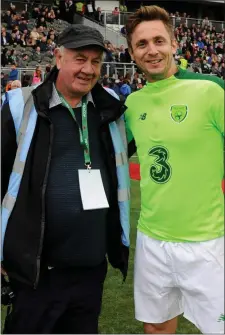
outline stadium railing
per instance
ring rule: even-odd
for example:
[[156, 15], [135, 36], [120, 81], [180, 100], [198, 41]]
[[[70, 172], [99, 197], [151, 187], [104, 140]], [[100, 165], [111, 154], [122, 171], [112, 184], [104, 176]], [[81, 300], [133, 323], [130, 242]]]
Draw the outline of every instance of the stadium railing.
[[[114, 29], [118, 29], [122, 26], [126, 25], [128, 18], [132, 13], [133, 12], [120, 12], [120, 13], [116, 15], [112, 14], [112, 11], [110, 11], [104, 10], [106, 11], [102, 11], [102, 20], [104, 24], [105, 25], [109, 25], [114, 27]], [[188, 28], [191, 28], [192, 24], [201, 25], [201, 28], [204, 19], [192, 18], [182, 18], [171, 17], [171, 18], [174, 28], [180, 25], [180, 23], [187, 23]], [[222, 32], [225, 27], [225, 22], [221, 21], [209, 20], [210, 21], [210, 25], [215, 26], [217, 31], [221, 31]]]

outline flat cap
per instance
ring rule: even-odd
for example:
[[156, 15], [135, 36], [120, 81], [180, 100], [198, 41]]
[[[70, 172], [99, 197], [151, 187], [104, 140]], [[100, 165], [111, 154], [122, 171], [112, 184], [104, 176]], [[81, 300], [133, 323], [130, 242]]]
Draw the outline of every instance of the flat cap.
[[69, 49], [72, 48], [76, 49], [79, 48], [91, 46], [97, 46], [101, 48], [102, 50], [107, 51], [107, 50], [104, 45], [104, 40], [102, 35], [97, 29], [87, 26], [80, 24], [73, 24], [68, 27], [59, 35], [58, 42], [59, 45]]

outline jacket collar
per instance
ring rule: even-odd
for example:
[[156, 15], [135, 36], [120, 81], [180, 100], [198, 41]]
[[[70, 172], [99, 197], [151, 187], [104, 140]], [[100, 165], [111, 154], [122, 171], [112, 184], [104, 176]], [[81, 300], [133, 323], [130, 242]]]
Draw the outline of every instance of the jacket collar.
[[[102, 123], [108, 123], [112, 122], [116, 120], [125, 112], [126, 108], [122, 102], [118, 100], [107, 92], [98, 82], [91, 91], [92, 96], [95, 107], [97, 112], [101, 115]], [[53, 92], [53, 85], [56, 81], [58, 74], [58, 70], [55, 66], [52, 70], [48, 75], [43, 83], [39, 85], [36, 89], [33, 90], [33, 94], [35, 106], [39, 114], [44, 114], [45, 118], [48, 114], [49, 108], [49, 103], [51, 100]]]

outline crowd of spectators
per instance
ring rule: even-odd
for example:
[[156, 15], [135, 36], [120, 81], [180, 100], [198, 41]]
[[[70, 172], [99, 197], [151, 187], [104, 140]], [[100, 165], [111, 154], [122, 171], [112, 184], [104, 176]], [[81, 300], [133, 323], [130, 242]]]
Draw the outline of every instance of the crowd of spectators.
[[[18, 12], [15, 5], [11, 4], [7, 11], [2, 12], [1, 20], [2, 24], [1, 29], [1, 67], [12, 66], [11, 73], [17, 71], [16, 68], [37, 67], [34, 72], [32, 78], [24, 73], [22, 84], [24, 86], [40, 82], [44, 78], [44, 74], [49, 72], [53, 64], [54, 49], [57, 47], [58, 33], [73, 21], [75, 13], [82, 15], [86, 15], [98, 21], [101, 21], [102, 14], [100, 6], [95, 10], [95, 2], [86, 0], [86, 2], [69, 0], [61, 1], [56, 0], [51, 7], [42, 5], [34, 5], [31, 10]], [[191, 27], [186, 13], [181, 14], [177, 12], [170, 14], [171, 18], [175, 27], [175, 35], [178, 45], [177, 53], [175, 57], [178, 62], [180, 58], [186, 59], [189, 67], [196, 72], [201, 72], [207, 74], [212, 74], [225, 79], [225, 31], [219, 31], [207, 17], [203, 20], [201, 24], [192, 24]], [[104, 62], [110, 63], [109, 76], [112, 77], [115, 72], [116, 63], [132, 63], [127, 47], [123, 46], [114, 45], [109, 41], [105, 41], [105, 46], [108, 51], [105, 55]], [[115, 16], [122, 11], [126, 12], [126, 8], [120, 8], [116, 7], [112, 12]], [[104, 64], [102, 73], [103, 77], [107, 71]], [[134, 85], [130, 81], [122, 84], [131, 86]], [[126, 34], [125, 27], [123, 27], [121, 33]], [[18, 80], [18, 76], [14, 76], [13, 80]], [[8, 81], [13, 82], [9, 75]], [[137, 89], [142, 85], [138, 82]], [[6, 84], [1, 90], [4, 91]], [[134, 91], [134, 86], [130, 89]]]

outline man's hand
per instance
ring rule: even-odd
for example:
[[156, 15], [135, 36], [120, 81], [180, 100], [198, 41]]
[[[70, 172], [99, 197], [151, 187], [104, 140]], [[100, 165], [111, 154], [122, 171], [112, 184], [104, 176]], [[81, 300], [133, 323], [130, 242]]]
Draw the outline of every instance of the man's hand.
[[4, 270], [2, 266], [1, 267], [1, 274], [5, 276], [7, 276], [7, 274], [5, 270]]

